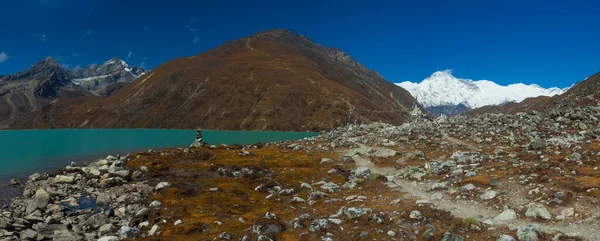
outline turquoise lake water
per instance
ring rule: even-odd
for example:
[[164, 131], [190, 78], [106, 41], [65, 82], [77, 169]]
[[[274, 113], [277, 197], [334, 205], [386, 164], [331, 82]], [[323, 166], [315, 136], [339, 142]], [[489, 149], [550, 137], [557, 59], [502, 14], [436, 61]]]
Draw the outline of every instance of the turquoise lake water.
[[[187, 147], [194, 141], [196, 130], [167, 130], [145, 129], [53, 129], [51, 130], [14, 130], [0, 131], [0, 183], [5, 182], [9, 178], [19, 177], [36, 172], [51, 171], [65, 166], [74, 161], [79, 163], [119, 153], [123, 155], [134, 152], [173, 147]], [[204, 140], [209, 144], [252, 144], [260, 142], [272, 142], [284, 140], [295, 140], [318, 135], [317, 133], [305, 132], [265, 132], [243, 131], [216, 131], [204, 130], [203, 134]]]

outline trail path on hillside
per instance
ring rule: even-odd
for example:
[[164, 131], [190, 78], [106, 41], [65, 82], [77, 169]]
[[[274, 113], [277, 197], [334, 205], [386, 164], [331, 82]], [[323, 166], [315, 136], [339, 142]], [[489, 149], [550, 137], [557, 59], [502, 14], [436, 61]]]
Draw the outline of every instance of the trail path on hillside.
[[[435, 208], [449, 212], [456, 217], [461, 218], [467, 218], [483, 216], [483, 220], [491, 219], [500, 214], [500, 212], [481, 203], [474, 201], [458, 200], [452, 199], [444, 193], [442, 200], [432, 200], [431, 195], [436, 192], [429, 192], [429, 187], [435, 182], [426, 181], [415, 182], [396, 177], [398, 170], [392, 167], [380, 167], [371, 161], [370, 158], [358, 155], [353, 156], [357, 167], [364, 167], [369, 168], [372, 172], [385, 174], [394, 183], [401, 187], [398, 189], [392, 189], [403, 192], [407, 198], [419, 200], [429, 200]], [[559, 232], [571, 236], [577, 236], [589, 241], [596, 241], [600, 240], [600, 221], [591, 219], [583, 220], [577, 222], [573, 221], [562, 226], [552, 223], [538, 223], [542, 232], [554, 234]], [[504, 221], [493, 220], [494, 225], [511, 226], [518, 227], [533, 223], [537, 223], [530, 220], [520, 220], [521, 216], [516, 219]], [[450, 141], [454, 140], [458, 143], [465, 143], [455, 138], [446, 137]], [[356, 143], [361, 148], [368, 148], [367, 146]], [[406, 154], [402, 157], [405, 159], [411, 154]]]

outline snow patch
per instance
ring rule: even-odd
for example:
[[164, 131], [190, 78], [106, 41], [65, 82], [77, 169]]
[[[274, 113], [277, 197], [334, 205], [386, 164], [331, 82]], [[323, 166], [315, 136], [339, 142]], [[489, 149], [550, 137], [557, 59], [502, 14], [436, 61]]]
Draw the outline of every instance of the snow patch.
[[98, 76], [95, 76], [84, 78], [77, 79], [73, 79], [72, 82], [77, 85], [83, 82], [92, 81], [90, 80], [100, 79], [112, 76], [110, 75], [102, 75]]

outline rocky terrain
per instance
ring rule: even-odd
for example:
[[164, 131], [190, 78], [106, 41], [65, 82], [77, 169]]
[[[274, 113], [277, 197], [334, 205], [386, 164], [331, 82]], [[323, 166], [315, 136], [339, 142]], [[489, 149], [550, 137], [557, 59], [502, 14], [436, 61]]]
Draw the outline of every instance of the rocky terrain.
[[409, 110], [417, 103], [407, 91], [387, 81], [377, 73], [363, 66], [346, 53], [336, 48], [326, 48], [305, 37], [286, 30], [275, 29], [232, 41], [199, 55], [173, 60], [159, 66], [106, 98], [87, 97], [79, 98], [62, 98], [21, 119], [10, 127], [15, 128], [192, 128], [199, 127], [213, 129], [244, 130], [325, 130], [351, 123], [367, 123], [380, 120], [388, 123], [399, 124], [406, 122]]
[[51, 57], [49, 57], [36, 63], [32, 67], [25, 71], [12, 75], [0, 76], [0, 128], [6, 128], [17, 119], [61, 97], [66, 98], [73, 98], [85, 96], [107, 96], [124, 86], [124, 84], [132, 81], [144, 73], [144, 69], [129, 66], [122, 60], [114, 58], [101, 65], [91, 65], [86, 67], [69, 70], [62, 67], [59, 62]]
[[56, 240], [114, 240], [130, 238], [153, 240], [434, 240], [453, 241], [468, 240], [525, 241], [548, 240], [600, 240], [600, 210], [597, 204], [600, 197], [600, 172], [598, 168], [600, 107], [590, 106], [511, 114], [487, 114], [474, 117], [439, 118], [432, 121], [416, 107], [410, 114], [410, 122], [402, 125], [378, 123], [351, 125], [323, 132], [317, 137], [298, 141], [247, 146], [241, 153], [242, 146], [211, 146], [169, 149], [101, 159], [82, 167], [69, 166], [54, 174], [35, 174], [24, 184], [23, 195], [3, 210], [0, 220], [2, 240], [41, 240], [52, 237]]

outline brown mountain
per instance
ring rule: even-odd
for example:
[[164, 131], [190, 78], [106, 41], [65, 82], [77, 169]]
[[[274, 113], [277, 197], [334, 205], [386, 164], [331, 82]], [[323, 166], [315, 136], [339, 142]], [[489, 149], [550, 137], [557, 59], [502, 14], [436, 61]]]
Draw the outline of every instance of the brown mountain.
[[63, 128], [70, 127], [93, 128], [194, 128], [198, 126], [211, 129], [296, 130], [319, 130], [332, 128], [347, 123], [350, 111], [355, 109], [351, 119], [360, 122], [382, 121], [397, 124], [407, 121], [409, 109], [417, 102], [407, 91], [387, 81], [377, 73], [364, 67], [347, 54], [336, 48], [327, 48], [313, 42], [309, 39], [286, 30], [278, 29], [259, 33], [252, 36], [232, 41], [199, 55], [172, 60], [147, 73], [108, 97], [63, 98], [20, 120], [11, 127], [16, 128]]
[[469, 112], [470, 116], [488, 113], [512, 113], [533, 111], [554, 110], [582, 106], [596, 105], [600, 104], [596, 100], [600, 99], [600, 71], [582, 81], [578, 82], [563, 94], [551, 97], [544, 97], [544, 96], [526, 99], [518, 103], [510, 103], [500, 106], [487, 106], [479, 108]]

